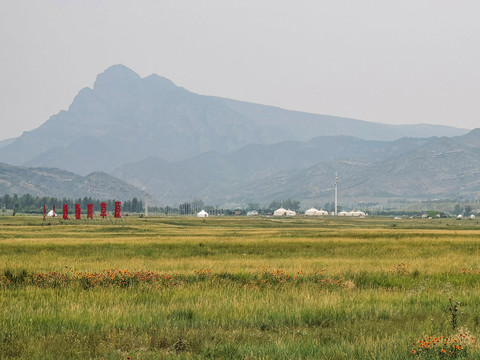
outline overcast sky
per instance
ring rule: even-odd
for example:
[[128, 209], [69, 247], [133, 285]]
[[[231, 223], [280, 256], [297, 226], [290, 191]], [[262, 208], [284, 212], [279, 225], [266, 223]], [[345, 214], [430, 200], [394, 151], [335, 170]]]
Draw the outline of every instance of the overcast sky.
[[420, 123], [442, 124], [468, 128], [480, 127], [480, 1], [448, 0], [353, 0], [349, 1], [317, 0], [150, 0], [0, 0], [0, 139], [19, 136], [23, 131], [35, 129], [51, 116], [68, 107], [81, 88], [93, 86], [97, 74], [114, 64], [123, 63], [143, 77], [154, 73], [168, 78], [178, 85], [199, 94], [214, 95], [297, 110], [393, 124]]

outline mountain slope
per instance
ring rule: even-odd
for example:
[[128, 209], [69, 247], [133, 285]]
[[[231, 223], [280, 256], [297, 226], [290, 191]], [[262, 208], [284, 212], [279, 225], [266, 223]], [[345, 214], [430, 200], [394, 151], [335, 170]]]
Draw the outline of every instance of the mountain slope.
[[0, 141], [0, 148], [4, 147], [12, 143], [17, 139], [15, 138], [8, 138], [10, 139], [5, 139]]

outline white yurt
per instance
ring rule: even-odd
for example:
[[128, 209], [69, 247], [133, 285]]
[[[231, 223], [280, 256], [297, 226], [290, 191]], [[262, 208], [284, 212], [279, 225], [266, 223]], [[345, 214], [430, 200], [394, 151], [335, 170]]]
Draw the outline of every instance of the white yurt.
[[320, 212], [316, 209], [312, 207], [312, 208], [309, 209], [305, 211], [305, 215], [308, 216], [316, 216], [320, 215], [317, 213]]
[[198, 213], [197, 212], [197, 217], [208, 217], [209, 215], [206, 211], [202, 210]]
[[473, 213], [471, 216], [470, 214], [470, 219], [475, 219], [475, 215]]
[[457, 219], [462, 219], [463, 217], [460, 213], [458, 216], [457, 214]]
[[338, 216], [347, 216], [348, 213], [346, 211], [342, 211], [338, 213]]
[[286, 216], [295, 216], [296, 214], [296, 212], [289, 209], [286, 211]]
[[329, 215], [328, 211], [322, 210], [318, 210], [318, 216], [324, 216]]
[[273, 216], [286, 216], [287, 214], [287, 210], [282, 207], [274, 211]]
[[361, 211], [353, 211], [352, 216], [357, 217], [365, 217], [365, 213]]
[[50, 210], [47, 214], [46, 216], [49, 217], [55, 217], [57, 216], [55, 212], [52, 210]]

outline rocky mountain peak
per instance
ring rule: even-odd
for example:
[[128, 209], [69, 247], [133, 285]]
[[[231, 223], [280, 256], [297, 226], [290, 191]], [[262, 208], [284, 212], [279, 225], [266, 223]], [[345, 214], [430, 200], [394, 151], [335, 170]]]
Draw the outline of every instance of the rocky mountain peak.
[[120, 64], [118, 64], [109, 67], [102, 73], [98, 75], [94, 84], [94, 89], [97, 90], [108, 89], [114, 87], [123, 87], [127, 88], [133, 85], [141, 79], [139, 75], [132, 70], [125, 66]]

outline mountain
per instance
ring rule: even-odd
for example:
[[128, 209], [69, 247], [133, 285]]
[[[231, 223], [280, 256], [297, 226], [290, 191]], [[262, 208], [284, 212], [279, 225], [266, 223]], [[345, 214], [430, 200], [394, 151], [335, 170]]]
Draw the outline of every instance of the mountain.
[[432, 125], [389, 125], [331, 116], [305, 113], [211, 96], [198, 95], [175, 85], [172, 81], [154, 74], [144, 78], [122, 65], [114, 65], [98, 75], [93, 88], [83, 88], [74, 99], [67, 111], [61, 111], [49, 119], [37, 129], [24, 133], [13, 141], [0, 147], [0, 162], [31, 167], [56, 167], [84, 175], [96, 171], [110, 171], [126, 163], [137, 162], [149, 157], [156, 157], [170, 162], [184, 160], [205, 152], [230, 153], [250, 144], [267, 145], [288, 141], [303, 142], [319, 136], [333, 136], [337, 135], [352, 136], [368, 140], [394, 140], [404, 137], [459, 136], [468, 132], [463, 129]]
[[[279, 176], [284, 177], [309, 168], [321, 162], [332, 163], [345, 159], [362, 164], [393, 158], [436, 141], [437, 138], [420, 139], [405, 138], [394, 141], [372, 141], [343, 136], [318, 137], [306, 142], [285, 142], [269, 145], [248, 145], [236, 151], [226, 154], [211, 152], [201, 154], [186, 160], [171, 162], [156, 158], [149, 158], [141, 161], [123, 165], [112, 171], [113, 175], [141, 188], [145, 188], [160, 200], [172, 203], [177, 203], [196, 196], [220, 202], [226, 199], [237, 200], [238, 197], [257, 199], [263, 196], [273, 196], [272, 191], [278, 191], [278, 187], [272, 179]], [[293, 192], [291, 187], [284, 192]], [[302, 199], [308, 194], [302, 193]], [[331, 177], [324, 180], [331, 182]], [[297, 184], [299, 180], [292, 180]]]
[[476, 129], [463, 136], [450, 138], [438, 137], [419, 139], [405, 138], [394, 141], [371, 141], [348, 137], [319, 137], [306, 142], [287, 142], [269, 145], [249, 145], [229, 154], [208, 152], [186, 160], [171, 162], [155, 158], [149, 158], [139, 162], [124, 165], [111, 172], [116, 176], [140, 187], [144, 187], [165, 204], [178, 203], [198, 198], [213, 204], [230, 204], [245, 205], [251, 202], [264, 202], [292, 198], [299, 200], [306, 204], [322, 204], [332, 200], [334, 175], [338, 173], [341, 199], [352, 203], [360, 201], [385, 201], [389, 199], [414, 199], [472, 197], [480, 190], [480, 130]]
[[480, 189], [480, 146], [471, 144], [480, 144], [480, 131], [475, 130], [465, 136], [450, 138], [445, 137], [435, 138], [423, 145], [400, 154], [379, 161], [352, 159], [333, 160], [319, 163], [307, 168], [276, 173], [254, 184], [248, 184], [237, 191], [237, 199], [248, 198], [254, 193], [261, 194], [262, 198], [256, 197], [257, 201], [269, 201], [274, 195], [276, 199], [295, 198], [309, 202], [317, 200], [321, 203], [332, 200], [334, 175], [337, 171], [339, 178], [339, 192], [341, 201], [353, 203], [360, 201], [385, 201], [393, 199], [411, 199], [456, 198], [461, 197], [474, 198]]
[[62, 170], [53, 168], [31, 168], [14, 166], [0, 163], [0, 194], [16, 194], [20, 195], [28, 193], [35, 196], [49, 196], [73, 198], [86, 197], [91, 197], [99, 199], [114, 199], [122, 201], [128, 200], [134, 197], [143, 198], [143, 192], [123, 181], [101, 172], [94, 172], [86, 176], [82, 176]]

